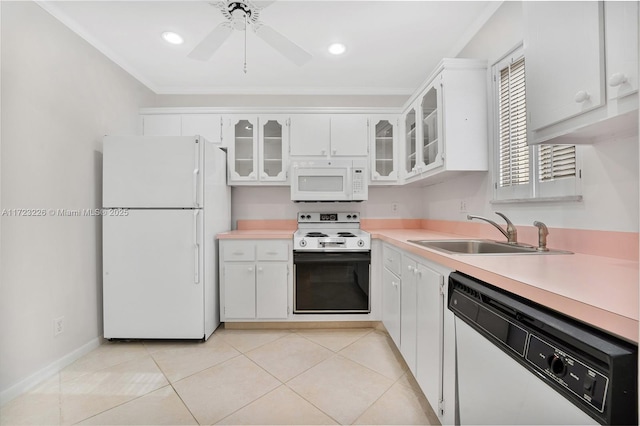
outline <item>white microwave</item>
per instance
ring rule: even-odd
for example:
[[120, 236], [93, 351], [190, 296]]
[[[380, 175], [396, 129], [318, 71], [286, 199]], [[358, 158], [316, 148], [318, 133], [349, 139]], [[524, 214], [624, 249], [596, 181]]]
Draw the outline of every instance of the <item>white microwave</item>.
[[362, 201], [368, 199], [368, 182], [366, 172], [366, 167], [353, 164], [354, 162], [346, 160], [316, 160], [314, 161], [294, 162], [291, 167], [291, 200], [297, 202], [321, 202], [350, 201]]

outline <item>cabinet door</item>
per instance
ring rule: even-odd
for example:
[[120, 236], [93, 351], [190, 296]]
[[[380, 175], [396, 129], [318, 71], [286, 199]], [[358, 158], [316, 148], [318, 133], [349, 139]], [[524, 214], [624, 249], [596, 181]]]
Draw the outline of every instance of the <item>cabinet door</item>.
[[437, 79], [427, 90], [421, 99], [420, 109], [421, 117], [421, 129], [420, 148], [422, 156], [422, 161], [425, 166], [425, 171], [443, 165], [443, 142], [442, 119], [441, 100], [440, 79]]
[[181, 136], [182, 132], [181, 127], [181, 116], [178, 114], [159, 114], [155, 115], [144, 115], [142, 118], [143, 136]]
[[638, 1], [607, 1], [604, 6], [605, 10], [605, 22], [606, 42], [608, 98], [614, 100], [638, 91]]
[[264, 182], [267, 181], [286, 181], [287, 177], [287, 157], [289, 129], [287, 117], [277, 117], [261, 116], [258, 120], [260, 124], [259, 145], [259, 180]]
[[523, 2], [527, 106], [532, 131], [539, 129], [604, 105], [605, 98], [604, 85], [604, 60], [603, 7], [602, 2], [590, 1], [543, 2]]
[[256, 291], [256, 317], [262, 319], [286, 319], [288, 316], [288, 295], [287, 291], [288, 285], [288, 266], [286, 262], [257, 262], [257, 268]]
[[397, 152], [398, 119], [393, 117], [378, 117], [376, 116], [371, 118], [371, 131], [370, 135], [371, 151], [371, 178], [372, 182], [394, 182], [398, 180], [398, 175], [396, 166]]
[[330, 156], [368, 156], [368, 117], [364, 115], [343, 114], [345, 115], [332, 115], [330, 129], [331, 129], [330, 140], [331, 149]]
[[240, 262], [236, 263], [226, 263], [223, 265], [224, 269], [224, 310], [225, 318], [243, 318], [252, 319], [256, 317], [256, 275], [254, 263], [247, 263]]
[[416, 337], [417, 315], [416, 290], [417, 268], [416, 263], [409, 259], [403, 257], [403, 263], [401, 287], [400, 298], [401, 296], [400, 319], [400, 350], [409, 368], [414, 375], [416, 374]]
[[184, 136], [199, 135], [211, 142], [217, 144], [221, 144], [223, 139], [222, 130], [222, 116], [215, 114], [183, 114], [181, 118], [181, 134]]
[[382, 284], [383, 292], [382, 297], [383, 295], [382, 303], [383, 307], [382, 318], [383, 324], [397, 347], [400, 347], [401, 338], [400, 331], [400, 279], [386, 268], [385, 267], [383, 274], [383, 280]]
[[231, 117], [229, 123], [229, 144], [230, 142], [228, 159], [229, 165], [229, 180], [238, 182], [247, 181], [258, 181], [257, 166], [257, 142], [258, 140], [257, 117]]
[[419, 171], [421, 160], [419, 157], [418, 145], [417, 144], [418, 139], [417, 135], [421, 128], [417, 124], [417, 115], [416, 108], [412, 107], [406, 114], [404, 118], [404, 134], [405, 138], [404, 143], [404, 165], [403, 172], [406, 179], [419, 173]]
[[330, 116], [321, 114], [308, 114], [302, 115], [292, 116], [290, 124], [290, 156], [325, 156], [329, 155], [330, 137]]
[[440, 291], [444, 276], [423, 265], [418, 264], [416, 289], [417, 293], [417, 356], [418, 362], [416, 376], [418, 383], [435, 411], [439, 414], [438, 403], [442, 398], [442, 380], [441, 376], [442, 360], [442, 318], [444, 306], [444, 296]]

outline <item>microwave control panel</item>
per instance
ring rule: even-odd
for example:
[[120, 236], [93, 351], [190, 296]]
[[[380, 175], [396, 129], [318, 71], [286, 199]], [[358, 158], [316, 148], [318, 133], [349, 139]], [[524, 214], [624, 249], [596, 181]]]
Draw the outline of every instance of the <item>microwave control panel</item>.
[[353, 195], [362, 195], [366, 194], [365, 174], [364, 169], [360, 168], [353, 168], [352, 170], [353, 174], [352, 178], [353, 188]]

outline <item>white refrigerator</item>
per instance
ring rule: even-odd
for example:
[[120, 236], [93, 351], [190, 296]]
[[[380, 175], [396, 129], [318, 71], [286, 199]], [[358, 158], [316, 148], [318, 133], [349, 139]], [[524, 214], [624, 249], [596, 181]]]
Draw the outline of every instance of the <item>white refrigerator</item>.
[[217, 249], [216, 234], [230, 229], [230, 190], [226, 182], [226, 152], [201, 137], [105, 136], [103, 150], [103, 309], [104, 338], [177, 339], [207, 339], [220, 323], [218, 293]]

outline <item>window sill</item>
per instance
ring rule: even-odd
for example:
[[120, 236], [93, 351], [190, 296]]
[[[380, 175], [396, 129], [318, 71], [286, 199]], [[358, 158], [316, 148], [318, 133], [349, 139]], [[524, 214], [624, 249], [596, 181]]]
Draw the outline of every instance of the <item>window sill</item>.
[[579, 202], [583, 199], [582, 195], [575, 195], [573, 196], [544, 197], [536, 198], [524, 198], [516, 199], [494, 200], [496, 199], [490, 201], [490, 204], [511, 204], [534, 203], [564, 202]]

